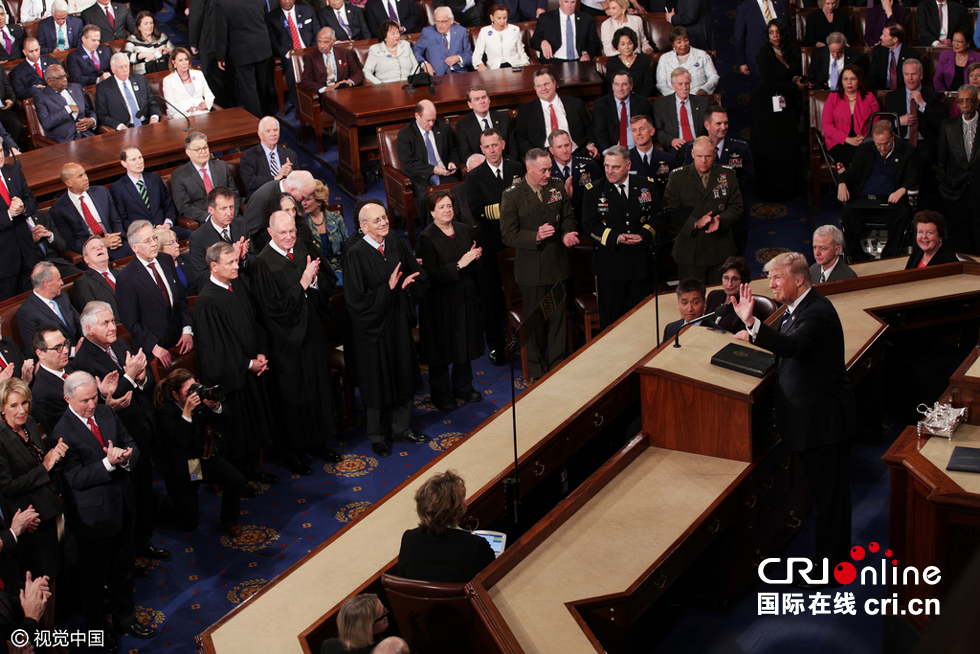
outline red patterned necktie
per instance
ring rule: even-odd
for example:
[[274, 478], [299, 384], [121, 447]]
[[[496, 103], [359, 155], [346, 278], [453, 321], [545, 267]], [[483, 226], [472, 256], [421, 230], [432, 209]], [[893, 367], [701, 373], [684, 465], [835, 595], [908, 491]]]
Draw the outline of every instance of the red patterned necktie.
[[108, 272], [103, 272], [102, 274], [105, 279], [110, 286], [113, 291], [117, 290], [116, 289], [115, 283], [113, 281], [110, 277]]
[[158, 270], [155, 261], [149, 263], [149, 265], [156, 283], [159, 289], [168, 305], [171, 305], [170, 297], [163, 279]]
[[204, 184], [206, 192], [209, 193], [213, 190], [213, 185], [208, 173], [206, 165], [200, 169], [203, 175]]
[[79, 200], [85, 222], [94, 236], [101, 237], [105, 235], [104, 229], [102, 227], [96, 220], [85, 202], [84, 197], [80, 197]]
[[559, 129], [559, 126], [555, 110], [553, 104], [549, 104], [550, 112], [550, 124], [551, 128], [550, 132]]
[[0, 174], [0, 195], [6, 203], [9, 208], [11, 200], [5, 181]]
[[87, 424], [92, 433], [99, 442], [104, 449], [106, 447], [106, 443], [103, 437], [101, 430], [98, 426], [94, 421], [94, 419], [90, 417]]
[[287, 257], [292, 263], [294, 260], [294, 256], [292, 252], [291, 251], [287, 253]]
[[621, 103], [621, 107], [619, 131], [619, 146], [628, 147], [628, 139], [627, 135], [628, 131], [628, 119], [625, 99]]
[[111, 3], [105, 7], [107, 17], [110, 24], [113, 29], [115, 28], [115, 21], [113, 13], [111, 7]]
[[682, 135], [684, 142], [694, 141], [694, 137], [691, 131], [690, 124], [686, 107], [686, 101], [682, 101], [680, 108], [680, 116]]
[[287, 19], [292, 41], [293, 50], [298, 50], [303, 48], [298, 32], [297, 27], [291, 15], [292, 14], [287, 14]]

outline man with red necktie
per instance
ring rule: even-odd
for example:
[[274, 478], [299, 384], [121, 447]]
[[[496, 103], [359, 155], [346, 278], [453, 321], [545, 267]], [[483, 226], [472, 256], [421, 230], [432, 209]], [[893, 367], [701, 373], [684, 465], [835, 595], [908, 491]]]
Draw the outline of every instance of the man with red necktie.
[[139, 638], [151, 638], [156, 632], [136, 621], [134, 597], [134, 569], [135, 561], [134, 524], [136, 516], [136, 503], [130, 477], [141, 456], [138, 448], [113, 410], [98, 403], [100, 392], [95, 379], [88, 372], [71, 373], [64, 382], [63, 393], [68, 409], [54, 428], [51, 438], [63, 440], [69, 448], [61, 464], [73, 502], [66, 502], [66, 518], [77, 539], [80, 560], [86, 561], [78, 570], [77, 587], [80, 594], [80, 603], [89, 629], [104, 631], [104, 649], [115, 652], [117, 647], [104, 612], [105, 601], [107, 597], [115, 631]]
[[72, 288], [72, 303], [80, 313], [87, 303], [93, 301], [105, 302], [111, 306], [114, 315], [118, 321], [119, 315], [116, 302], [116, 276], [109, 266], [108, 252], [101, 240], [93, 235], [86, 242], [82, 250], [83, 259], [88, 268], [74, 282]]
[[28, 220], [36, 211], [37, 203], [19, 166], [4, 166], [4, 154], [0, 148], [0, 300], [7, 299], [30, 289], [30, 270], [39, 261], [34, 246], [35, 242], [40, 239], [40, 235], [35, 238], [35, 229], [28, 225]]
[[122, 238], [123, 226], [109, 190], [101, 186], [91, 186], [84, 167], [76, 163], [69, 163], [62, 167], [61, 179], [68, 189], [52, 206], [49, 212], [58, 230], [66, 239], [68, 249], [74, 252], [82, 252], [85, 243], [91, 235], [98, 236], [108, 248], [110, 259], [115, 260], [133, 255], [132, 251]]
[[534, 73], [533, 83], [537, 98], [520, 106], [516, 120], [515, 135], [521, 156], [531, 149], [548, 147], [548, 136], [558, 128], [567, 131], [573, 142], [574, 155], [595, 158], [600, 153], [593, 142], [593, 128], [592, 121], [581, 100], [574, 97], [559, 96], [557, 79], [549, 68], [542, 68]]
[[690, 94], [691, 75], [685, 68], [677, 68], [671, 74], [670, 81], [674, 92], [655, 101], [653, 108], [654, 126], [656, 130], [656, 138], [666, 151], [676, 156], [685, 143], [692, 141], [699, 136], [705, 136], [707, 133], [704, 127], [704, 113], [710, 105], [709, 97]]
[[594, 129], [597, 149], [602, 152], [612, 145], [620, 145], [628, 149], [634, 147], [635, 143], [632, 136], [630, 120], [635, 116], [647, 116], [652, 122], [652, 110], [648, 99], [633, 93], [633, 82], [631, 74], [625, 70], [614, 73], [612, 83], [612, 94], [601, 97], [595, 101], [593, 109]]
[[101, 42], [106, 43], [114, 40], [125, 39], [136, 30], [135, 20], [126, 4], [118, 3], [107, 0], [97, 0], [97, 3], [84, 10], [80, 16], [86, 25], [96, 25], [101, 31]]
[[185, 151], [190, 161], [174, 171], [171, 176], [171, 192], [178, 215], [195, 221], [201, 224], [205, 223], [209, 217], [207, 202], [208, 195], [214, 188], [225, 187], [233, 192], [235, 200], [235, 215], [238, 215], [242, 201], [228, 164], [219, 159], [212, 159], [206, 134], [194, 131], [185, 140]]
[[287, 83], [292, 92], [296, 88], [290, 57], [291, 51], [300, 50], [315, 45], [317, 33], [321, 26], [317, 16], [311, 7], [296, 4], [296, 0], [279, 0], [277, 7], [273, 1], [273, 8], [265, 17], [271, 39], [274, 54], [280, 58]]

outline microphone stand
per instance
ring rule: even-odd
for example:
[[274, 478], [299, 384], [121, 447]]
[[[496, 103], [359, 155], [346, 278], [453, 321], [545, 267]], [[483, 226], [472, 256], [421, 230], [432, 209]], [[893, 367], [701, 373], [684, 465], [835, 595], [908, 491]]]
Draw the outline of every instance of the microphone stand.
[[164, 97], [161, 95], [153, 94], [152, 98], [161, 100], [178, 113], [185, 118], [187, 122], [187, 126], [182, 130], [186, 132], [191, 132], [196, 130], [196, 128], [192, 126], [188, 116], [182, 111]]
[[[717, 317], [723, 317], [729, 315], [733, 310], [731, 304], [724, 304], [720, 306], [713, 312], [706, 314], [687, 323], [689, 325], [698, 323], [708, 318]], [[675, 342], [673, 347], [677, 348], [681, 347], [679, 338], [681, 331], [686, 325], [682, 325], [678, 330], [675, 338]]]

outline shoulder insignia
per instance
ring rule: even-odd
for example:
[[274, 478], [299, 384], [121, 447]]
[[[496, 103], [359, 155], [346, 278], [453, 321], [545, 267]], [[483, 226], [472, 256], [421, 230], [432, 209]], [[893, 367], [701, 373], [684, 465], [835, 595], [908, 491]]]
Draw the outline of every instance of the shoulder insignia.
[[726, 141], [730, 141], [732, 143], [743, 145], [748, 145], [748, 144], [745, 140], [737, 138], [732, 137], [730, 138], [726, 136]]

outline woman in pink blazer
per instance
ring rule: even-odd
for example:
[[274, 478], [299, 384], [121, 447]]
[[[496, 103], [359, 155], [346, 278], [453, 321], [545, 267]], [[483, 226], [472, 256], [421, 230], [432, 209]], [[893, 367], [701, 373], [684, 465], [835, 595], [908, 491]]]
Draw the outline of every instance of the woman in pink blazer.
[[967, 77], [965, 72], [967, 67], [974, 62], [980, 62], [980, 53], [973, 51], [969, 49], [972, 36], [963, 30], [955, 30], [951, 36], [952, 44], [952, 49], [943, 51], [939, 57], [934, 78], [934, 89], [939, 92], [954, 91], [966, 82]]
[[822, 114], [822, 128], [827, 147], [832, 157], [838, 162], [849, 166], [856, 150], [868, 133], [871, 116], [880, 109], [874, 94], [870, 91], [867, 79], [862, 69], [855, 64], [845, 66], [839, 78], [836, 93], [830, 93]]

